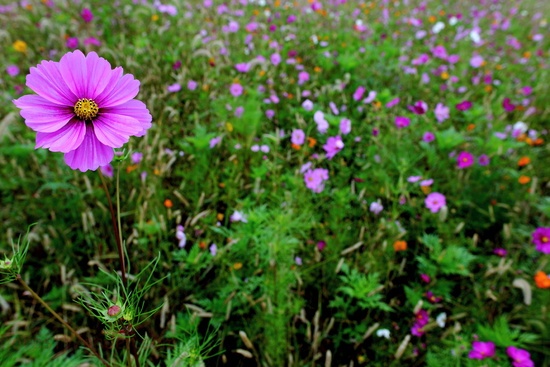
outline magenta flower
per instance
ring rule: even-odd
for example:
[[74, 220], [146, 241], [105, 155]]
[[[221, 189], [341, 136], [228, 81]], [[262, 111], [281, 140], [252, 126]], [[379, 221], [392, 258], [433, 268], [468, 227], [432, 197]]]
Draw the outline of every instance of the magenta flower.
[[447, 52], [444, 46], [439, 45], [431, 49], [431, 51], [434, 57], [439, 58], [443, 60], [445, 60], [449, 57], [448, 56]]
[[402, 116], [396, 116], [395, 120], [395, 124], [398, 129], [404, 128], [410, 125], [410, 119], [406, 117]]
[[536, 250], [546, 254], [550, 254], [550, 227], [538, 227], [532, 234], [532, 241], [536, 246]]
[[426, 207], [433, 213], [436, 213], [440, 211], [440, 209], [446, 206], [446, 198], [443, 194], [436, 192], [432, 192], [426, 197], [425, 202]]
[[423, 101], [418, 101], [413, 105], [408, 106], [408, 109], [415, 114], [421, 115], [426, 113], [428, 109], [428, 108], [427, 104]]
[[66, 47], [71, 49], [75, 49], [78, 48], [79, 44], [79, 39], [76, 37], [69, 37], [66, 41]]
[[347, 119], [348, 118], [343, 118], [340, 122], [339, 129], [340, 127], [340, 132], [345, 135], [349, 134], [351, 131], [351, 120]]
[[198, 85], [198, 83], [196, 81], [190, 80], [187, 85], [187, 88], [192, 91], [196, 89]]
[[306, 82], [310, 80], [310, 76], [309, 73], [305, 72], [306, 71], [301, 71], [298, 75], [298, 85], [302, 85]]
[[84, 8], [81, 13], [81, 16], [84, 21], [84, 22], [88, 23], [92, 21], [93, 19], [93, 14], [91, 10], [87, 8]]
[[506, 350], [507, 355], [512, 359], [512, 365], [515, 367], [534, 367], [534, 363], [530, 358], [530, 354], [528, 351], [511, 346], [509, 346]]
[[400, 102], [400, 98], [398, 97], [395, 98], [387, 103], [385, 106], [387, 108], [391, 108], [398, 104]]
[[483, 65], [484, 61], [483, 57], [479, 55], [474, 55], [470, 60], [470, 65], [474, 68], [478, 68]]
[[424, 133], [422, 140], [427, 143], [429, 143], [435, 140], [435, 135], [431, 132], [428, 132]]
[[44, 147], [54, 152], [64, 152], [65, 161], [71, 168], [83, 171], [94, 170], [111, 162], [114, 155], [113, 148], [119, 148], [128, 142], [130, 136], [143, 136], [151, 126], [152, 118], [144, 103], [133, 98], [138, 94], [140, 83], [130, 74], [123, 75], [123, 70], [120, 66], [112, 70], [110, 63], [93, 52], [85, 56], [82, 52], [77, 50], [64, 55], [59, 62], [43, 61], [36, 67], [31, 68], [26, 85], [38, 95], [26, 95], [12, 102], [21, 109], [20, 114], [25, 120], [26, 125], [37, 132], [36, 141], [36, 148]]
[[317, 128], [320, 134], [325, 134], [329, 127], [328, 121], [324, 118], [324, 113], [321, 111], [316, 111], [314, 115], [314, 120], [317, 125]]
[[353, 98], [355, 101], [359, 101], [362, 97], [366, 90], [366, 88], [362, 86], [359, 86], [356, 90], [353, 95]]
[[250, 64], [248, 63], [239, 63], [235, 65], [235, 69], [239, 72], [243, 73], [247, 73], [250, 69]]
[[505, 98], [503, 101], [502, 105], [505, 110], [505, 111], [509, 112], [513, 112], [514, 111], [516, 106], [515, 105], [511, 103], [510, 98]]
[[463, 151], [458, 154], [457, 161], [457, 168], [459, 169], [463, 169], [472, 166], [474, 162], [474, 157], [471, 153], [464, 151]]
[[493, 252], [494, 254], [501, 257], [505, 257], [507, 254], [507, 250], [503, 248], [497, 248], [493, 250]]
[[340, 136], [339, 135], [334, 137], [329, 137], [326, 143], [323, 147], [323, 148], [326, 152], [326, 156], [329, 160], [333, 158], [337, 153], [343, 149], [344, 145], [344, 144]]
[[275, 53], [271, 55], [270, 59], [273, 65], [277, 66], [281, 61], [282, 60], [280, 54], [276, 53]]
[[467, 358], [474, 359], [480, 359], [490, 358], [494, 356], [495, 352], [495, 344], [492, 342], [488, 342], [474, 341], [472, 344], [472, 349], [469, 353]]
[[478, 157], [478, 164], [481, 166], [485, 166], [489, 165], [490, 161], [490, 158], [486, 155], [484, 154]]
[[472, 106], [472, 102], [466, 100], [464, 101], [459, 103], [455, 106], [457, 110], [461, 111], [465, 111], [470, 109]]
[[441, 103], [438, 103], [435, 108], [434, 111], [435, 116], [438, 122], [441, 123], [448, 119], [450, 115], [449, 114], [450, 111], [448, 107], [447, 107]]
[[297, 145], [301, 146], [300, 145], [304, 144], [305, 138], [305, 134], [303, 130], [299, 129], [294, 129], [291, 135], [291, 143]]

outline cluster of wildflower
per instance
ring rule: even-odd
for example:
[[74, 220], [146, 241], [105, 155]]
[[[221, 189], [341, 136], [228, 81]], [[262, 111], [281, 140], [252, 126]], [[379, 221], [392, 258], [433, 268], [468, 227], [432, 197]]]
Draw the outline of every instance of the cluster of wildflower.
[[[496, 346], [493, 342], [489, 341], [485, 342], [481, 341], [473, 341], [472, 344], [472, 348], [468, 354], [468, 358], [473, 359], [481, 360], [494, 357], [496, 350]], [[510, 346], [505, 349], [507, 354], [512, 360], [512, 365], [515, 367], [534, 367], [534, 362], [530, 359], [530, 354], [528, 351], [512, 346]]]

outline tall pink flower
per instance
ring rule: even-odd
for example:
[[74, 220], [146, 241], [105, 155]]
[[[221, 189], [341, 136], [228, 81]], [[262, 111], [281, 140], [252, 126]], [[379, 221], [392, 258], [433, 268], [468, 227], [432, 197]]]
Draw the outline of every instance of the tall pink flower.
[[480, 359], [490, 358], [494, 356], [495, 352], [495, 344], [492, 342], [473, 341], [472, 346], [472, 350], [468, 353], [468, 358], [473, 359]]
[[463, 151], [458, 154], [457, 161], [457, 168], [462, 169], [472, 166], [474, 162], [474, 157], [471, 153], [464, 151]]
[[426, 207], [433, 213], [436, 213], [440, 211], [440, 209], [446, 206], [446, 198], [443, 194], [436, 192], [432, 192], [426, 197], [425, 202]]
[[94, 170], [111, 162], [114, 155], [113, 148], [119, 148], [128, 142], [130, 136], [143, 136], [151, 126], [152, 118], [144, 103], [133, 98], [138, 94], [140, 83], [130, 74], [123, 75], [123, 70], [120, 66], [112, 70], [110, 63], [93, 52], [86, 55], [77, 50], [64, 55], [59, 62], [43, 61], [36, 67], [31, 68], [25, 84], [38, 95], [26, 95], [12, 102], [21, 109], [20, 114], [25, 120], [26, 125], [37, 132], [36, 139], [36, 148], [44, 147], [54, 152], [63, 152], [65, 161], [71, 168], [83, 171]]

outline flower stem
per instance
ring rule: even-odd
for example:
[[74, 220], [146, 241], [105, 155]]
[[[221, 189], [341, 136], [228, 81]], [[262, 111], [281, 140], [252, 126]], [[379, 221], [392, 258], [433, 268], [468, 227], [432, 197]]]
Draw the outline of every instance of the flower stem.
[[110, 364], [102, 358], [96, 350], [85, 340], [56, 312], [36, 293], [28, 285], [22, 278], [19, 273], [16, 276], [17, 281], [21, 284], [23, 288], [31, 294], [34, 299], [40, 303], [60, 322], [71, 332], [79, 339], [81, 343], [89, 349], [106, 367], [110, 367]]
[[108, 202], [111, 218], [113, 228], [119, 256], [120, 267], [121, 271], [121, 278], [125, 287], [127, 284], [126, 275], [125, 260], [121, 237], [122, 238], [120, 227], [120, 212], [119, 189], [119, 167], [117, 170], [117, 184], [116, 188], [117, 196], [117, 210], [116, 214], [113, 205], [112, 200], [104, 178], [100, 170], [98, 170], [99, 174]]

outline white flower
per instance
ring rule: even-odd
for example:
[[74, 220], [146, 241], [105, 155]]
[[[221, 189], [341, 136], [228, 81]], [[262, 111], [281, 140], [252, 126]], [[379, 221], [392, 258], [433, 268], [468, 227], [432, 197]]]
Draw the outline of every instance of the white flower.
[[456, 25], [458, 21], [458, 18], [454, 16], [452, 16], [449, 20], [449, 24], [452, 26]]
[[439, 327], [443, 328], [445, 327], [446, 319], [447, 321], [447, 316], [445, 312], [441, 313], [436, 317], [436, 323], [437, 323]]
[[513, 126], [513, 131], [518, 131], [521, 133], [525, 133], [528, 129], [528, 127], [526, 123], [521, 121], [517, 121]]
[[436, 34], [437, 34], [442, 30], [445, 28], [445, 24], [443, 22], [439, 21], [432, 27], [432, 32]]
[[387, 329], [379, 329], [376, 331], [376, 335], [379, 337], [383, 337], [387, 339], [391, 338], [390, 337], [390, 331]]
[[473, 30], [472, 30], [469, 35], [473, 42], [475, 43], [479, 43], [481, 42], [481, 38], [479, 33], [477, 31]]

